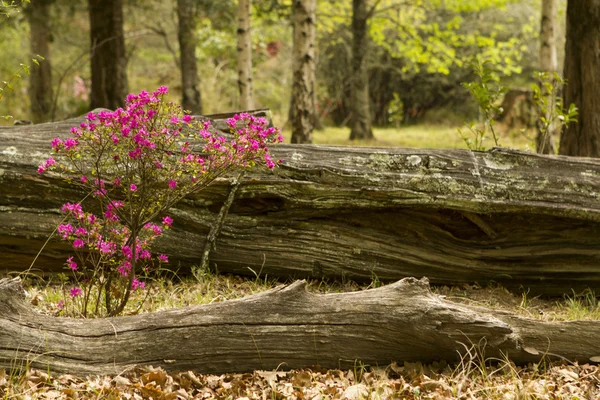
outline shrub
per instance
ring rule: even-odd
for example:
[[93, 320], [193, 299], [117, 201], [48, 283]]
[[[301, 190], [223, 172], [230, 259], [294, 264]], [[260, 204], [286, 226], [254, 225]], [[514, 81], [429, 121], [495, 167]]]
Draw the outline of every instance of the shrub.
[[[80, 203], [63, 205], [62, 210], [68, 216], [57, 229], [63, 240], [70, 241], [76, 253], [66, 261], [67, 269], [72, 272], [77, 283], [70, 293], [71, 299], [84, 316], [91, 314], [114, 316], [122, 313], [132, 290], [144, 289], [144, 281], [139, 279], [151, 272], [155, 266], [168, 261], [167, 255], [152, 255], [150, 249], [152, 242], [171, 226], [173, 220], [163, 213], [187, 195], [202, 190], [217, 178], [234, 170], [248, 168], [258, 164], [274, 169], [277, 163], [272, 159], [267, 146], [271, 141], [282, 141], [279, 129], [267, 126], [267, 120], [246, 114], [239, 114], [228, 120], [231, 136], [223, 136], [210, 127], [210, 121], [198, 121], [192, 116], [185, 114], [179, 106], [163, 101], [168, 89], [164, 85], [151, 94], [145, 91], [137, 95], [129, 94], [124, 108], [87, 114], [85, 122], [72, 128], [68, 139], [53, 138], [52, 147], [58, 158], [49, 157], [38, 169], [39, 174], [51, 170], [66, 176], [69, 182], [82, 188], [96, 201], [98, 213], [84, 211]], [[162, 217], [162, 224], [153, 223]]]

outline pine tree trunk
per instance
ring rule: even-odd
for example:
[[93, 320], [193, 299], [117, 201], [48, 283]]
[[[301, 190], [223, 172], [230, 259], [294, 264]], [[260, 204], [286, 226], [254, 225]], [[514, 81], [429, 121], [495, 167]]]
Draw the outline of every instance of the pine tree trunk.
[[293, 47], [293, 79], [291, 109], [292, 143], [312, 143], [312, 132], [314, 128], [315, 102], [314, 92], [315, 88], [315, 22], [316, 0], [294, 0], [293, 9], [294, 34]]
[[361, 139], [373, 139], [371, 120], [367, 63], [368, 36], [367, 35], [368, 14], [366, 0], [353, 0], [352, 31], [353, 36], [352, 49], [351, 108], [351, 120], [350, 118], [351, 129], [350, 140]]
[[567, 82], [565, 86], [564, 104], [567, 108], [573, 102], [579, 109], [578, 122], [571, 124], [562, 132], [559, 153], [565, 155], [595, 157], [600, 157], [600, 103], [599, 99], [600, 85], [600, 0], [569, 0], [567, 8], [567, 31], [564, 74]]
[[184, 110], [190, 111], [191, 114], [198, 114], [202, 113], [202, 109], [201, 94], [199, 88], [199, 82], [196, 53], [195, 55], [196, 47], [195, 22], [196, 8], [194, 0], [177, 0], [178, 26], [178, 38], [180, 50], [180, 62], [182, 93], [182, 106]]
[[[540, 70], [551, 76], [558, 72], [558, 67], [556, 41], [556, 27], [557, 5], [556, 0], [542, 0], [542, 9], [540, 39], [541, 38], [539, 59], [540, 65]], [[536, 152], [544, 154], [553, 154], [555, 151], [554, 141], [553, 139], [556, 132], [556, 125], [551, 123], [546, 132], [542, 131], [539, 126], [536, 141]], [[554, 94], [550, 93], [542, 86], [543, 93], [548, 99], [548, 109], [545, 116], [547, 120], [551, 118], [552, 110], [555, 106]]]
[[238, 83], [240, 98], [240, 108], [245, 110], [254, 109], [253, 98], [252, 64], [251, 45], [251, 26], [250, 22], [251, 12], [251, 0], [239, 0], [238, 7], [237, 51]]
[[91, 74], [92, 78], [91, 93], [91, 108], [104, 108], [115, 109], [123, 104], [128, 93], [127, 70], [127, 63], [123, 30], [123, 21], [122, 0], [89, 0], [89, 10], [91, 41]]
[[35, 123], [46, 122], [50, 120], [51, 116], [53, 100], [52, 75], [51, 70], [50, 47], [51, 32], [49, 24], [50, 18], [50, 4], [53, 0], [39, 0], [32, 3], [28, 8], [28, 13], [30, 28], [30, 42], [32, 57], [41, 56], [45, 59], [39, 62], [40, 64], [31, 68], [29, 93], [30, 101], [31, 120]]

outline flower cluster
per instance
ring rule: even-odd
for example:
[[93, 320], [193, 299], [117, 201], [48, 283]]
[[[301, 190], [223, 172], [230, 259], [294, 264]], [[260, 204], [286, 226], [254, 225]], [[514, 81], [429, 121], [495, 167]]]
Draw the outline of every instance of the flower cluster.
[[[273, 169], [277, 164], [269, 153], [268, 144], [282, 140], [279, 130], [268, 126], [267, 120], [247, 114], [236, 115], [227, 121], [230, 130], [228, 134], [213, 129], [209, 121], [199, 121], [194, 117], [183, 113], [180, 106], [162, 101], [168, 90], [164, 85], [152, 93], [128, 94], [125, 107], [114, 110], [88, 114], [84, 122], [70, 129], [71, 136], [65, 139], [56, 138], [51, 141], [54, 154], [39, 166], [38, 172], [55, 171], [63, 173], [75, 184], [85, 189], [97, 203], [101, 212], [96, 214], [84, 212], [79, 204], [65, 204], [62, 210], [69, 213], [73, 223], [62, 224], [57, 228], [60, 236], [71, 243], [79, 260], [79, 265], [71, 258], [67, 260], [67, 268], [92, 285], [100, 285], [100, 289], [108, 298], [117, 292], [120, 300], [113, 310], [110, 301], [106, 301], [108, 315], [115, 315], [122, 311], [131, 290], [144, 289], [144, 283], [136, 278], [152, 259], [162, 264], [169, 259], [166, 255], [152, 256], [149, 245], [173, 224], [170, 217], [164, 217], [161, 226], [152, 222], [185, 196], [203, 189], [218, 177], [235, 170], [260, 165]], [[86, 288], [81, 292], [75, 290], [70, 293], [72, 297], [86, 296]], [[120, 285], [125, 290], [116, 290], [110, 285]]]

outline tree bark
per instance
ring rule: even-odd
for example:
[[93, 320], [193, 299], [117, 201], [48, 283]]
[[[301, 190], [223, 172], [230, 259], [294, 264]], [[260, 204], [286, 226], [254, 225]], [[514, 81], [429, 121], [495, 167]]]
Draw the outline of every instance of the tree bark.
[[311, 143], [316, 111], [315, 96], [315, 36], [316, 0], [294, 0], [293, 5], [294, 36], [293, 45], [293, 74], [291, 107], [292, 143]]
[[579, 113], [576, 123], [570, 124], [562, 131], [559, 153], [566, 155], [592, 157], [600, 157], [600, 102], [597, 97], [600, 92], [600, 80], [597, 73], [600, 69], [600, 0], [569, 0], [567, 7], [567, 35], [565, 49], [565, 60], [564, 75], [566, 80], [564, 102], [566, 107], [573, 103], [577, 106]]
[[367, 65], [368, 37], [368, 28], [369, 12], [367, 8], [367, 0], [353, 0], [352, 29], [352, 67], [351, 90], [351, 116], [350, 121], [351, 129], [350, 140], [361, 139], [373, 139], [370, 105], [369, 90], [369, 81]]
[[27, 12], [30, 28], [30, 44], [32, 57], [42, 56], [44, 58], [38, 65], [32, 66], [30, 76], [30, 82], [29, 91], [31, 118], [32, 122], [37, 123], [49, 121], [51, 117], [53, 98], [52, 76], [50, 50], [51, 35], [50, 22], [50, 6], [53, 0], [40, 0], [33, 3], [27, 8]]
[[196, 26], [196, 0], [177, 0], [178, 28], [178, 36], [180, 51], [180, 65], [182, 89], [182, 108], [193, 114], [198, 114], [202, 113], [201, 93], [199, 89], [199, 80], [196, 53], [196, 36], [195, 32]]
[[247, 372], [258, 369], [301, 368], [317, 364], [324, 368], [352, 368], [357, 360], [369, 365], [387, 365], [394, 361], [429, 362], [438, 360], [457, 361], [464, 350], [485, 342], [485, 357], [508, 358], [518, 364], [558, 358], [584, 363], [600, 354], [600, 341], [596, 340], [600, 321], [542, 322], [501, 311], [457, 304], [431, 293], [426, 279], [408, 278], [387, 286], [359, 292], [332, 294], [314, 294], [307, 292], [303, 281], [237, 300], [126, 317], [84, 320], [51, 317], [34, 312], [24, 301], [23, 291], [17, 280], [0, 279], [0, 367], [9, 368], [25, 364], [34, 368], [78, 375], [116, 375], [135, 365], [160, 366], [171, 372], [193, 370], [203, 373]]
[[240, 108], [246, 110], [254, 109], [253, 98], [252, 63], [252, 56], [251, 25], [250, 21], [251, 15], [251, 0], [238, 0], [238, 18], [237, 41], [237, 55], [238, 77], [238, 85], [240, 97]]
[[[540, 33], [540, 52], [539, 56], [540, 70], [546, 73], [551, 77], [558, 72], [558, 66], [556, 42], [556, 33], [557, 25], [556, 21], [557, 13], [557, 4], [556, 0], [542, 0], [542, 7]], [[556, 125], [552, 122], [545, 133], [538, 125], [538, 131], [536, 139], [536, 152], [544, 154], [555, 154], [554, 138], [556, 131]], [[544, 86], [540, 85], [544, 95], [547, 98], [548, 106], [545, 117], [549, 121], [552, 117], [552, 111], [556, 103], [553, 93], [546, 90]], [[550, 78], [554, 82], [554, 78]]]
[[115, 109], [124, 104], [128, 92], [127, 71], [127, 64], [123, 28], [123, 21], [122, 0], [88, 0], [91, 38], [91, 108], [106, 108]]
[[[273, 147], [274, 157], [285, 161], [276, 171], [253, 170], [243, 178], [210, 258], [210, 266], [226, 273], [253, 274], [249, 268], [272, 277], [340, 278], [391, 281], [410, 276], [427, 276], [435, 285], [494, 281], [512, 289], [531, 288], [531, 293], [558, 294], [600, 285], [600, 202], [600, 160], [531, 154], [503, 149], [490, 151], [403, 149], [281, 145]], [[62, 217], [58, 210], [64, 202], [75, 202], [85, 196], [57, 177], [36, 174], [37, 165], [48, 156], [52, 137], [67, 137], [70, 126], [80, 124], [81, 118], [58, 123], [0, 128], [0, 252], [3, 256], [0, 271], [26, 271]], [[206, 238], [232, 188], [228, 179], [221, 179], [206, 190], [181, 202], [170, 212], [176, 223], [156, 244], [156, 252], [168, 254], [174, 265], [189, 266], [201, 263]], [[56, 239], [49, 241], [32, 268], [41, 273], [60, 272], [72, 249]], [[226, 132], [228, 113], [213, 117], [214, 125]]]

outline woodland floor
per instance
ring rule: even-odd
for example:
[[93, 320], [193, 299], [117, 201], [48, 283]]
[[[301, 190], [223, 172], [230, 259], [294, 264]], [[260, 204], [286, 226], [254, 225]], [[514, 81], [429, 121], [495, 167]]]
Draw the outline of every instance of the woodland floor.
[[[420, 123], [422, 124], [383, 128], [373, 127], [374, 139], [349, 141], [350, 129], [346, 127], [326, 127], [322, 130], [314, 130], [313, 135], [314, 144], [361, 146], [398, 147], [413, 148], [468, 148], [458, 132], [458, 128], [466, 132], [464, 124]], [[527, 151], [535, 148], [535, 132], [531, 131], [523, 132], [519, 129], [510, 129], [498, 124], [499, 136], [498, 140], [500, 146]], [[494, 148], [495, 144], [491, 137], [486, 137], [482, 145], [487, 149]], [[283, 133], [286, 143], [290, 143], [291, 137], [291, 131], [285, 129]]]
[[[125, 372], [117, 377], [89, 377], [83, 380], [70, 375], [55, 376], [51, 371], [31, 370], [22, 365], [19, 372], [0, 371], [0, 399], [66, 398], [115, 399], [193, 399], [448, 399], [600, 399], [600, 369], [597, 365], [564, 363], [545, 363], [516, 366], [507, 360], [486, 358], [484, 343], [472, 347], [459, 365], [448, 365], [443, 361], [429, 365], [411, 363], [376, 366], [365, 365], [357, 361], [351, 370], [323, 370], [317, 366], [302, 370], [255, 371], [243, 374], [205, 375], [194, 372], [167, 374], [164, 370], [147, 367]], [[281, 283], [265, 278], [251, 279], [200, 272], [195, 277], [179, 281], [161, 279], [151, 283], [146, 293], [138, 292], [127, 312], [131, 314], [197, 304], [204, 304], [236, 298], [266, 290]], [[526, 292], [514, 294], [498, 286], [485, 287], [466, 285], [462, 287], [436, 287], [434, 291], [452, 301], [508, 310], [534, 318], [547, 320], [600, 319], [600, 305], [593, 291], [572, 294], [559, 299], [542, 299], [529, 296]], [[59, 309], [58, 304], [65, 292], [58, 281], [27, 285], [27, 298], [40, 312], [62, 316], [76, 316], [74, 310], [67, 308]], [[334, 283], [313, 281], [308, 284], [309, 290], [323, 292], [355, 291], [382, 285], [377, 281], [361, 285], [352, 282]], [[139, 307], [142, 298], [148, 300]]]

